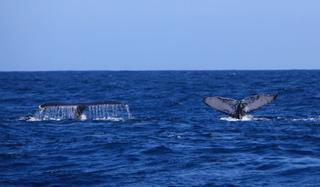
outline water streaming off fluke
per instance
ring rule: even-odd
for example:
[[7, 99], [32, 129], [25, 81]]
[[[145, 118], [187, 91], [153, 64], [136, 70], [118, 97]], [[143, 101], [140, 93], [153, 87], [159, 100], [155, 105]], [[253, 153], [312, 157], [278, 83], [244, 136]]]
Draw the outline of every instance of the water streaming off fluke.
[[31, 121], [54, 120], [66, 120], [70, 119], [79, 120], [107, 120], [118, 121], [130, 119], [132, 118], [128, 104], [126, 104], [119, 102], [111, 101], [106, 102], [86, 103], [73, 104], [55, 103], [42, 104], [36, 112], [30, 119]]

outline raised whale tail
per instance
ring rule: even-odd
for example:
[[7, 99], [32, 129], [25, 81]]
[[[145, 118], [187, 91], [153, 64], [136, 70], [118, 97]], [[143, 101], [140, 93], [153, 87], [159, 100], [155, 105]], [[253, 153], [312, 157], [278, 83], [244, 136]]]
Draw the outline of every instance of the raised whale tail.
[[220, 97], [205, 97], [203, 102], [212, 108], [213, 108], [221, 112], [236, 118], [240, 119], [247, 113], [257, 109], [267, 104], [272, 102], [279, 95], [277, 94], [258, 94], [260, 95], [256, 95], [248, 97], [242, 100], [241, 101], [228, 98]]

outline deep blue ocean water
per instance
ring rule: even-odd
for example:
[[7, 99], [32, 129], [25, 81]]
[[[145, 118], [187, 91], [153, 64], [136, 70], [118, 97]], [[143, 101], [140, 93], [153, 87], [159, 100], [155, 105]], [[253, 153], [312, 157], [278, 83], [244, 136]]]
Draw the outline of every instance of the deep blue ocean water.
[[[167, 71], [123, 72], [94, 71], [90, 72], [0, 72], [0, 186], [67, 186], [71, 185], [86, 186], [258, 186], [320, 186], [320, 71]], [[22, 117], [35, 113], [39, 104], [55, 101], [73, 103], [111, 100], [124, 101], [129, 104], [133, 119], [122, 121], [90, 121], [70, 120], [29, 122]], [[249, 120], [233, 121], [206, 106], [202, 101], [203, 97], [216, 95], [238, 99], [259, 93], [275, 93], [279, 93], [279, 97], [272, 103], [252, 113]]]

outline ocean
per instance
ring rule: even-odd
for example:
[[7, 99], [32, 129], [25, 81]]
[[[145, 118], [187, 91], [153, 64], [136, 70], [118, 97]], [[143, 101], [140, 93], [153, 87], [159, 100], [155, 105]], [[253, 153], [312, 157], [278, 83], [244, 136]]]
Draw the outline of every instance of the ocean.
[[[320, 71], [293, 70], [291, 71], [82, 71], [32, 72], [0, 72], [0, 186], [7, 186], [320, 186]], [[35, 114], [40, 104], [52, 102], [69, 103], [84, 103], [111, 100], [125, 102], [130, 108], [130, 117], [120, 120], [108, 119], [66, 119], [28, 120], [27, 116], [31, 116]], [[275, 101], [252, 113], [243, 120], [234, 120], [202, 103], [205, 96], [220, 96], [239, 99], [260, 93], [279, 93], [278, 97]]]

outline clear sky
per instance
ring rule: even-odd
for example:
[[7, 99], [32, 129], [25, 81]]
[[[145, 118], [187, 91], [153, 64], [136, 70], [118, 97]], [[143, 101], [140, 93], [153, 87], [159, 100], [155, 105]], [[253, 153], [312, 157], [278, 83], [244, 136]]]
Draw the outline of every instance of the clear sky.
[[320, 0], [314, 0], [177, 0], [0, 0], [0, 71], [65, 70], [198, 70], [243, 69], [320, 69]]

